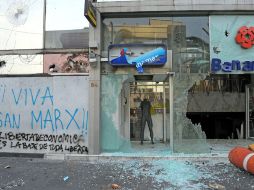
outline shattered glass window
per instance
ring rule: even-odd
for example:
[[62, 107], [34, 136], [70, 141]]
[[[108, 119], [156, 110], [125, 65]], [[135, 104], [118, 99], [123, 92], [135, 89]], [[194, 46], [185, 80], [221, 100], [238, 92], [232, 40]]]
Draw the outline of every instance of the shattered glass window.
[[7, 75], [14, 74], [33, 74], [42, 73], [43, 71], [43, 55], [2, 55], [4, 56], [0, 56], [0, 75], [2, 75], [9, 74]]
[[209, 55], [209, 48], [208, 17], [173, 17], [173, 22], [176, 23], [172, 29], [173, 65], [173, 70], [176, 72], [173, 83], [174, 103], [173, 108], [174, 106], [174, 152], [195, 153], [207, 153], [210, 151], [206, 139], [206, 135], [200, 123], [193, 123], [191, 119], [188, 118], [186, 114], [190, 108], [188, 108], [191, 95], [191, 88], [196, 84], [202, 83], [202, 82], [207, 76], [210, 68]]
[[[107, 49], [108, 45], [113, 44], [150, 43], [162, 43], [166, 45], [168, 50], [172, 50], [173, 69], [169, 71], [175, 72], [173, 79], [173, 138], [169, 142], [173, 144], [174, 152], [194, 153], [201, 152], [209, 152], [209, 147], [206, 141], [206, 135], [200, 123], [194, 123], [187, 117], [190, 90], [195, 84], [202, 83], [206, 78], [210, 70], [209, 53], [209, 23], [208, 16], [176, 17], [152, 17], [130, 18], [107, 18], [103, 20], [103, 43], [102, 48], [106, 57], [107, 53]], [[166, 126], [169, 130], [169, 125]]]
[[0, 50], [19, 49], [41, 49], [43, 46], [43, 0], [1, 0], [0, 13]]

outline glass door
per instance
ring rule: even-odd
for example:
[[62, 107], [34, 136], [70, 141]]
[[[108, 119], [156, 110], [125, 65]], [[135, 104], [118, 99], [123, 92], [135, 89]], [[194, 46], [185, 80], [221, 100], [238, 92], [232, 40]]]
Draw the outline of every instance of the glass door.
[[[153, 137], [155, 142], [165, 142], [167, 139], [167, 133], [166, 122], [169, 115], [169, 102], [168, 98], [169, 96], [169, 92], [168, 83], [158, 82], [134, 82], [130, 84], [130, 139], [133, 141], [140, 141], [141, 125], [142, 114], [141, 111], [141, 103], [145, 98], [149, 101], [151, 105], [150, 112], [152, 120]], [[147, 122], [145, 126], [144, 137], [144, 141], [151, 141], [149, 128]]]

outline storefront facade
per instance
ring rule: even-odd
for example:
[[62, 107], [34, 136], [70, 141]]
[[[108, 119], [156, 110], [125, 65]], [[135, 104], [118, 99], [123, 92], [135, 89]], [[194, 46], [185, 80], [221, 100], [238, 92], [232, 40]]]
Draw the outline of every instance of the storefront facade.
[[[234, 39], [238, 31], [231, 24], [244, 25], [239, 20], [248, 20], [246, 14], [250, 13], [252, 5], [242, 4], [236, 4], [232, 1], [220, 4], [210, 1], [201, 3], [197, 2], [188, 3], [183, 1], [173, 3], [166, 1], [132, 1], [130, 2], [103, 2], [94, 4], [97, 10], [96, 16], [97, 22], [96, 27], [90, 26], [89, 46], [91, 51], [96, 54], [96, 60], [90, 76], [95, 82], [90, 95], [94, 96], [94, 120], [89, 120], [91, 126], [89, 134], [98, 134], [98, 137], [90, 141], [95, 152], [106, 152], [127, 151], [133, 146], [133, 142], [140, 141], [140, 103], [142, 99], [148, 98], [152, 105], [151, 111], [153, 123], [154, 140], [158, 143], [170, 143], [169, 147], [174, 152], [197, 153], [206, 153], [211, 151], [207, 139], [238, 139], [250, 137], [251, 129], [246, 125], [247, 121], [245, 98], [246, 94], [245, 86], [252, 83], [252, 71], [244, 69], [241, 73], [217, 72], [219, 67], [218, 56], [226, 58], [223, 51], [232, 49], [231, 56], [226, 57], [230, 60], [235, 60], [234, 48], [238, 48], [245, 53]], [[148, 60], [142, 62], [144, 70], [140, 71], [138, 63], [134, 61], [126, 65], [120, 64], [113, 64], [113, 59], [121, 57], [123, 52], [130, 57], [141, 57], [151, 50], [158, 48], [162, 44], [165, 48], [166, 62], [158, 65]], [[217, 46], [213, 43], [227, 44], [229, 40], [233, 41], [229, 46], [225, 46], [223, 50], [221, 45]], [[146, 128], [145, 137], [147, 144], [150, 139], [148, 128]], [[244, 15], [240, 16], [240, 8], [244, 7]], [[221, 38], [217, 32], [218, 26], [222, 33]], [[221, 21], [227, 16], [227, 21]], [[254, 16], [248, 14], [249, 19]], [[222, 25], [217, 25], [220, 20]], [[112, 46], [116, 49], [112, 52]], [[227, 24], [223, 27], [223, 23]]]

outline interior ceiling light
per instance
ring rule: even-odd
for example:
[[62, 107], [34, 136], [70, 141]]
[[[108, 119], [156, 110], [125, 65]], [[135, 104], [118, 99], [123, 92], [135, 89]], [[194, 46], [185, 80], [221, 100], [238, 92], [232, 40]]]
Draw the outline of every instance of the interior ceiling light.
[[29, 8], [28, 4], [21, 0], [17, 0], [15, 1], [9, 5], [9, 8], [7, 9], [6, 16], [8, 21], [12, 24], [16, 26], [23, 25], [26, 23], [28, 16], [29, 12]]

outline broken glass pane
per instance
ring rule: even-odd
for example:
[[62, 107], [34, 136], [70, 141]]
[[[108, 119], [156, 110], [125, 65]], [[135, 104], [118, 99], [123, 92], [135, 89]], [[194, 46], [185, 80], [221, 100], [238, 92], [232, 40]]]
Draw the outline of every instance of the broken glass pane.
[[195, 153], [204, 153], [209, 152], [209, 148], [206, 142], [206, 135], [202, 128], [200, 124], [193, 124], [191, 120], [186, 117], [188, 102], [188, 96], [189, 90], [195, 82], [202, 80], [205, 76], [205, 74], [202, 75], [198, 74], [190, 74], [192, 75], [185, 74], [181, 74], [177, 73], [175, 77], [173, 86], [174, 90], [174, 126], [173, 124], [174, 130], [174, 152]]
[[0, 50], [17, 49], [41, 49], [43, 46], [43, 0], [2, 0], [0, 10], [0, 37], [1, 35], [0, 42]]
[[121, 90], [126, 79], [128, 79], [128, 75], [120, 75], [111, 74], [107, 75], [102, 75], [101, 94], [101, 137], [100, 142], [101, 140], [101, 147], [102, 151], [108, 152], [117, 151], [126, 152], [130, 151], [131, 146], [130, 142], [128, 138], [124, 137], [124, 124], [121, 122], [119, 122], [121, 117], [121, 107], [122, 109], [121, 102]]
[[174, 106], [173, 104], [174, 116], [174, 152], [195, 153], [204, 153], [209, 152], [209, 147], [206, 141], [206, 135], [202, 128], [200, 123], [195, 124], [186, 116], [187, 112], [188, 102], [189, 101], [188, 97], [190, 90], [195, 83], [205, 79], [209, 69], [209, 42], [208, 23], [208, 17], [173, 17], [173, 23], [175, 23], [172, 28], [173, 68], [176, 74], [173, 80]]
[[41, 55], [3, 55], [5, 56], [0, 56], [0, 75], [3, 74], [31, 74], [42, 73], [43, 71], [43, 56]]

